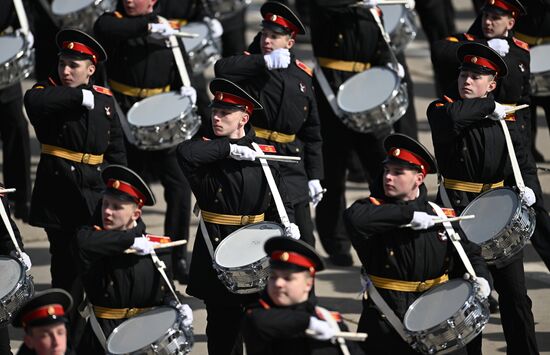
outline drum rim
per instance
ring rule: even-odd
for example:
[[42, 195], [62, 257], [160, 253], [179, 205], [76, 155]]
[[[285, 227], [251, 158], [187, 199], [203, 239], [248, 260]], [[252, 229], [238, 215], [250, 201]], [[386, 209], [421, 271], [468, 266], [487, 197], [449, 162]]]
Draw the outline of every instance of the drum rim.
[[[131, 121], [131, 117], [134, 112], [141, 106], [150, 104], [159, 99], [160, 96], [166, 97], [171, 96], [175, 98], [185, 98], [185, 96], [181, 96], [178, 92], [174, 91], [170, 91], [147, 97], [141, 100], [134, 103], [130, 108], [127, 113], [126, 118], [129, 124], [132, 126], [143, 128], [151, 127], [160, 126], [167, 122], [171, 122], [173, 120], [177, 117], [173, 117], [172, 119], [155, 124], [141, 125], [136, 124]], [[193, 105], [189, 98], [187, 108], [190, 108], [192, 112]]]
[[25, 280], [27, 277], [25, 270], [25, 267], [21, 261], [15, 258], [13, 258], [9, 256], [0, 255], [0, 260], [3, 259], [14, 261], [20, 266], [20, 273], [19, 278], [12, 290], [10, 290], [7, 294], [0, 298], [1, 300], [11, 297], [17, 293], [17, 292], [21, 287], [21, 286], [25, 284]]
[[[530, 48], [530, 73], [533, 77], [533, 75], [540, 76], [544, 73], [546, 73], [550, 71], [550, 67], [546, 68], [545, 70], [539, 71], [534, 71], [532, 67], [533, 61], [534, 55], [533, 57], [534, 52], [535, 54], [540, 51], [544, 59], [544, 57], [548, 58], [548, 54], [543, 52], [542, 50], [547, 48], [549, 52], [550, 50], [550, 43], [546, 43], [546, 44], [537, 45]], [[548, 63], [547, 59], [544, 63]]]
[[[54, 7], [55, 3], [59, 4], [59, 3], [64, 0], [53, 0], [50, 7], [53, 15], [57, 17], [64, 17], [83, 12], [91, 11], [88, 9], [97, 7], [102, 2], [107, 0], [89, 0], [88, 4], [83, 6], [80, 8], [68, 12], [60, 13], [55, 12], [55, 10], [59, 10]], [[67, 1], [67, 3], [71, 3], [73, 1]], [[99, 4], [95, 5], [96, 1]]]

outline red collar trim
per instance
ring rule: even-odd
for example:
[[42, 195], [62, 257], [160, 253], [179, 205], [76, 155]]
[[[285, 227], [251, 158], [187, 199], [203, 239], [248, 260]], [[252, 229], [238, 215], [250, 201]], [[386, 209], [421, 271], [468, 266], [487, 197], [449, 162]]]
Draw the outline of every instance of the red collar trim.
[[511, 13], [513, 17], [517, 17], [521, 12], [518, 8], [504, 1], [500, 0], [487, 0], [487, 4], [497, 7], [506, 11], [511, 12]]
[[223, 92], [217, 91], [219, 92], [216, 92], [214, 97], [214, 101], [222, 102], [235, 105], [242, 105], [245, 107], [245, 111], [250, 114], [252, 114], [254, 106], [254, 104], [250, 101], [243, 98], [229, 93]]
[[315, 263], [308, 258], [300, 254], [294, 252], [286, 251], [274, 251], [271, 255], [271, 259], [288, 263], [296, 265], [303, 267], [308, 268], [312, 276], [315, 272]]
[[412, 164], [419, 166], [424, 176], [426, 175], [430, 165], [426, 163], [421, 157], [417, 155], [412, 152], [402, 148], [391, 148], [388, 152], [388, 156], [399, 159]]
[[468, 63], [473, 64], [487, 68], [493, 70], [498, 73], [500, 69], [496, 64], [489, 60], [485, 58], [477, 56], [471, 55], [466, 55], [464, 58], [463, 63]]
[[115, 189], [123, 192], [133, 197], [140, 208], [143, 206], [146, 201], [146, 197], [137, 189], [133, 186], [123, 181], [114, 179], [109, 179], [107, 182], [107, 187]]
[[265, 13], [267, 14], [263, 17], [265, 21], [274, 23], [290, 30], [292, 35], [290, 36], [295, 37], [298, 32], [299, 32], [299, 28], [296, 26], [290, 21], [278, 15], [271, 13]]
[[52, 316], [64, 316], [65, 314], [64, 310], [61, 304], [49, 304], [51, 305], [46, 305], [33, 310], [25, 315], [22, 319], [22, 323], [24, 327], [30, 322], [35, 321], [33, 320], [45, 318]]
[[98, 64], [97, 63], [98, 54], [91, 48], [83, 44], [78, 42], [65, 41], [61, 44], [63, 49], [68, 49], [73, 51], [83, 53], [92, 56], [92, 60], [94, 64]]

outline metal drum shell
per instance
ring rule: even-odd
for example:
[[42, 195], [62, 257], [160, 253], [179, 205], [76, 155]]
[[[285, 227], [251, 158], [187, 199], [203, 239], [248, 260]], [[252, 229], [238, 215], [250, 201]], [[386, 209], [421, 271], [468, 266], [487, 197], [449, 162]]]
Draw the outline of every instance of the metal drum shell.
[[34, 48], [30, 47], [28, 42], [25, 38], [23, 34], [13, 34], [11, 35], [0, 36], [0, 51], [2, 51], [2, 57], [7, 54], [6, 58], [7, 59], [0, 64], [0, 89], [2, 89], [18, 83], [28, 77], [33, 72], [35, 60]]
[[[85, 5], [84, 1], [80, 0], [80, 6], [74, 7], [76, 0], [53, 0], [51, 7], [51, 12], [61, 28], [75, 28], [91, 34], [93, 33], [93, 27], [95, 22], [99, 16], [106, 12], [113, 12], [116, 8], [116, 0], [84, 0], [89, 4]], [[73, 8], [66, 9], [71, 6], [73, 6]]]
[[[9, 324], [15, 312], [25, 304], [34, 294], [34, 285], [32, 276], [26, 274], [24, 264], [19, 260], [10, 257], [0, 256], [0, 266], [4, 265], [7, 267], [9, 263], [18, 265], [19, 275], [16, 275], [17, 280], [14, 286], [11, 290], [1, 290], [6, 293], [0, 300], [0, 327]], [[0, 274], [4, 278], [6, 278], [7, 269], [3, 266], [0, 270]]]

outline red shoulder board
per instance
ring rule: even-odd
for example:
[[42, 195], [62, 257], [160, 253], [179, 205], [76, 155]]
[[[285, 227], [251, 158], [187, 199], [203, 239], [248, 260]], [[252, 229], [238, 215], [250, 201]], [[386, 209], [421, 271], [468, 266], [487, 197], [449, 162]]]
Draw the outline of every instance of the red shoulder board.
[[475, 40], [475, 36], [472, 35], [468, 33], [464, 33], [464, 37], [469, 41], [473, 41]]
[[441, 208], [444, 213], [447, 217], [456, 217], [456, 213], [454, 209], [450, 208]]
[[449, 97], [445, 95], [444, 95], [443, 99], [447, 102], [450, 103], [454, 102], [454, 100]]
[[452, 42], [459, 42], [458, 38], [453, 36], [448, 36], [450, 37], [446, 37], [446, 40]]
[[260, 305], [265, 309], [270, 309], [270, 307], [268, 303], [262, 299], [260, 297], [259, 301]]
[[203, 136], [202, 139], [204, 141], [209, 141], [210, 139], [206, 137]]
[[369, 197], [370, 202], [374, 205], [380, 205], [384, 203], [383, 201], [374, 197]]
[[108, 96], [112, 96], [112, 91], [107, 88], [101, 86], [93, 85], [93, 88], [95, 91]]
[[305, 72], [310, 76], [313, 76], [313, 72], [311, 68], [309, 68], [306, 64], [302, 62], [297, 59], [296, 58], [295, 62], [298, 67]]
[[49, 77], [48, 76], [48, 80], [50, 84], [54, 86], [58, 86], [58, 85], [53, 78]]
[[275, 146], [271, 145], [262, 145], [258, 144], [259, 148], [265, 153], [277, 153]]
[[121, 14], [119, 11], [115, 11], [113, 14], [116, 18], [120, 19], [123, 18], [122, 12]]
[[516, 45], [521, 48], [527, 51], [530, 51], [529, 46], [529, 44], [514, 37], [512, 37], [513, 40]]
[[251, 53], [247, 51], [244, 51], [243, 54], [248, 56], [252, 54]]
[[159, 236], [148, 234], [146, 234], [145, 237], [151, 242], [162, 244], [171, 242], [172, 241], [170, 237], [168, 236]]
[[99, 231], [103, 230], [103, 228], [97, 225], [94, 225], [93, 227], [95, 231]]

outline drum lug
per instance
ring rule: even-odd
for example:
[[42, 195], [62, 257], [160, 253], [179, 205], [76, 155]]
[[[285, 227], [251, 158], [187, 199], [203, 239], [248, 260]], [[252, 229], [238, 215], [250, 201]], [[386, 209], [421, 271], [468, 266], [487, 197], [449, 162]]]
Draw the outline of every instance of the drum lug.
[[447, 323], [450, 327], [454, 329], [456, 327], [455, 323], [453, 319], [449, 319], [448, 318]]

